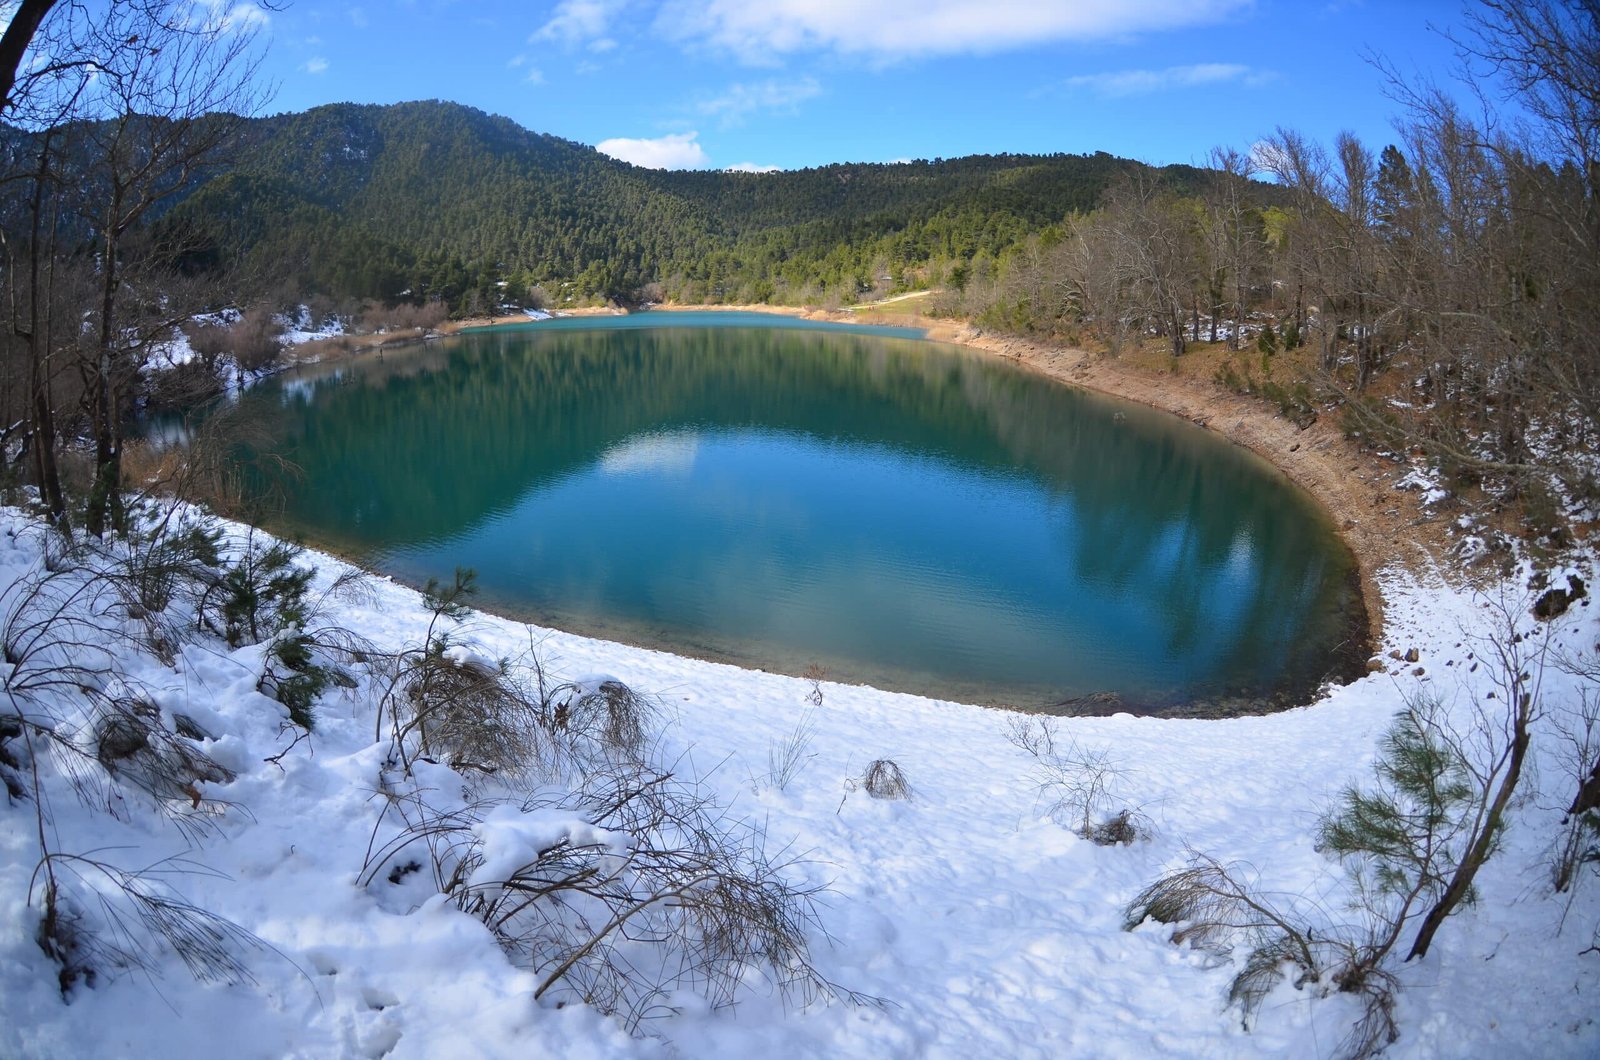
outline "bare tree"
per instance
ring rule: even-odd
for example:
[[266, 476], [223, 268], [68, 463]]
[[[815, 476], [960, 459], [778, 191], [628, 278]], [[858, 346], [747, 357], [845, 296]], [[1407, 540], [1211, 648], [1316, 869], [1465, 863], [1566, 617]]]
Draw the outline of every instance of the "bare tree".
[[1482, 62], [1529, 114], [1553, 145], [1552, 156], [1573, 161], [1588, 184], [1591, 197], [1600, 196], [1600, 88], [1600, 3], [1595, 0], [1479, 0], [1476, 10], [1468, 12], [1469, 33], [1452, 38], [1468, 58]]
[[1248, 182], [1255, 173], [1255, 164], [1248, 153], [1220, 146], [1211, 152], [1209, 158], [1213, 173], [1205, 194], [1208, 213], [1206, 232], [1206, 249], [1210, 267], [1212, 310], [1211, 341], [1216, 341], [1216, 326], [1226, 301], [1232, 308], [1233, 327], [1228, 339], [1229, 349], [1239, 349], [1252, 286], [1263, 255], [1264, 237], [1257, 212], [1247, 199]]
[[159, 11], [114, 8], [91, 32], [91, 40], [105, 53], [84, 96], [83, 120], [74, 126], [77, 156], [84, 160], [82, 210], [96, 237], [100, 285], [95, 307], [96, 349], [82, 363], [90, 428], [94, 443], [95, 473], [85, 517], [86, 529], [98, 535], [120, 523], [123, 425], [132, 386], [154, 338], [169, 334], [188, 312], [165, 301], [159, 285], [168, 248], [144, 247], [140, 258], [131, 254], [130, 238], [155, 204], [183, 188], [206, 167], [215, 163], [246, 115], [258, 108], [263, 94], [251, 85], [259, 60], [252, 23], [241, 23], [233, 11], [174, 5]]
[[[81, 403], [92, 424], [100, 470], [89, 522], [103, 531], [107, 509], [119, 509], [120, 421], [133, 351], [149, 344], [127, 312], [141, 300], [153, 307], [165, 291], [128, 289], [129, 272], [138, 262], [173, 255], [174, 248], [149, 246], [131, 255], [129, 241], [156, 201], [183, 185], [209, 150], [225, 136], [231, 120], [207, 112], [249, 112], [259, 99], [248, 87], [255, 63], [252, 39], [259, 9], [250, 5], [201, 5], [165, 0], [112, 0], [100, 6], [76, 0], [27, 0], [15, 6], [0, 44], [0, 109], [18, 132], [0, 179], [25, 188], [0, 226], [7, 266], [4, 282], [11, 339], [21, 350], [16, 399], [8, 402], [8, 434], [26, 425], [21, 447], [53, 522], [64, 527], [67, 507], [55, 459], [59, 422]], [[93, 302], [98, 332], [95, 349], [83, 358], [83, 310]], [[92, 274], [99, 291], [90, 298], [78, 283]], [[75, 362], [82, 367], [78, 381], [65, 377]]]
[[1472, 899], [1475, 876], [1496, 849], [1506, 826], [1508, 811], [1527, 762], [1533, 726], [1543, 712], [1540, 695], [1549, 642], [1548, 626], [1542, 633], [1518, 628], [1525, 610], [1501, 598], [1494, 606], [1499, 627], [1483, 644], [1495, 688], [1489, 693], [1495, 706], [1478, 708], [1467, 732], [1455, 750], [1468, 774], [1472, 793], [1471, 812], [1466, 816], [1462, 852], [1441, 892], [1427, 913], [1406, 959], [1425, 957], [1438, 928], [1448, 916]]
[[1322, 148], [1296, 132], [1281, 127], [1266, 139], [1256, 158], [1259, 166], [1290, 192], [1293, 207], [1278, 240], [1275, 257], [1284, 289], [1293, 292], [1291, 319], [1297, 332], [1305, 333], [1309, 322], [1310, 298], [1317, 298], [1318, 326], [1321, 332], [1321, 364], [1330, 372], [1337, 361], [1337, 326], [1329, 326], [1331, 309], [1325, 284], [1334, 271], [1331, 264], [1329, 161]]
[[1335, 229], [1337, 236], [1336, 278], [1330, 285], [1348, 323], [1348, 340], [1354, 351], [1356, 377], [1353, 385], [1358, 393], [1365, 389], [1375, 369], [1378, 348], [1374, 334], [1378, 304], [1376, 262], [1378, 249], [1373, 230], [1373, 200], [1376, 171], [1372, 153], [1350, 132], [1341, 132], [1334, 143], [1339, 164], [1335, 180]]
[[1160, 187], [1155, 177], [1141, 168], [1112, 188], [1106, 196], [1102, 219], [1112, 240], [1113, 266], [1126, 277], [1131, 309], [1154, 324], [1156, 331], [1167, 338], [1172, 356], [1180, 356], [1185, 350], [1184, 320], [1194, 288], [1193, 280], [1198, 271], [1199, 245], [1196, 214], [1190, 206]]
[[[1600, 422], [1600, 353], [1592, 340], [1600, 325], [1600, 3], [1485, 0], [1469, 14], [1467, 30], [1454, 38], [1471, 70], [1483, 104], [1482, 117], [1468, 116], [1452, 96], [1431, 85], [1415, 86], [1393, 76], [1394, 88], [1409, 110], [1402, 147], [1385, 151], [1374, 182], [1374, 232], [1380, 259], [1372, 276], [1381, 305], [1377, 323], [1405, 345], [1412, 389], [1427, 400], [1402, 413], [1354, 401], [1348, 407], [1362, 432], [1431, 453], [1458, 485], [1487, 484], [1491, 498], [1540, 497], [1553, 485], [1577, 500], [1595, 494], [1592, 455]], [[1526, 120], [1503, 120], [1491, 96], [1497, 92], [1519, 104]], [[1358, 383], [1365, 381], [1366, 351], [1357, 347]]]

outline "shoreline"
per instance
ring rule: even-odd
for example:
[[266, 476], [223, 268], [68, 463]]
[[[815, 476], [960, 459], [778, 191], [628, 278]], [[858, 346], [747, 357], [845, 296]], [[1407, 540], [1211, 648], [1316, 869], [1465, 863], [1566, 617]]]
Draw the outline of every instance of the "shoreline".
[[[1434, 568], [1437, 558], [1434, 547], [1442, 543], [1442, 523], [1419, 508], [1417, 493], [1395, 488], [1410, 468], [1362, 450], [1323, 416], [1304, 429], [1281, 417], [1259, 399], [1226, 390], [1209, 380], [1153, 370], [1127, 360], [1016, 336], [988, 332], [968, 322], [909, 315], [893, 321], [870, 320], [871, 305], [856, 311], [769, 305], [672, 305], [653, 306], [641, 312], [757, 312], [824, 322], [897, 324], [923, 330], [929, 340], [967, 347], [1008, 359], [1058, 382], [1130, 401], [1189, 420], [1256, 454], [1306, 492], [1327, 515], [1356, 560], [1362, 602], [1367, 612], [1369, 648], [1379, 654], [1387, 628], [1380, 574], [1393, 565], [1413, 572]], [[521, 321], [480, 319], [453, 323], [446, 333]], [[628, 315], [626, 311], [594, 308], [567, 312], [569, 316]]]
[[1254, 453], [1312, 496], [1356, 559], [1371, 649], [1378, 653], [1387, 627], [1380, 574], [1393, 564], [1412, 571], [1433, 567], [1436, 558], [1418, 529], [1436, 521], [1419, 509], [1416, 493], [1395, 489], [1395, 483], [1410, 469], [1361, 450], [1324, 416], [1302, 430], [1257, 399], [1231, 392], [1209, 381], [1147, 371], [1141, 367], [1079, 349], [1051, 346], [1018, 337], [988, 334], [964, 323], [930, 328], [928, 337], [1003, 356], [1053, 379], [1180, 416]]

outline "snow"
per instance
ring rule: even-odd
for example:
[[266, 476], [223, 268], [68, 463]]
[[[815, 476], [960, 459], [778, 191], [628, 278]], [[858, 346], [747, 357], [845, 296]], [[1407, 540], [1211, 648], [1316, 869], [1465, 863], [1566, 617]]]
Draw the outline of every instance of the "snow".
[[1415, 462], [1408, 470], [1406, 475], [1395, 484], [1396, 489], [1420, 492], [1423, 507], [1430, 507], [1450, 498], [1452, 493], [1440, 483], [1439, 474], [1433, 469]]
[[163, 342], [152, 343], [144, 368], [145, 372], [159, 372], [187, 364], [193, 360], [196, 355], [190, 343], [188, 335], [180, 328], [175, 328], [170, 339]]
[[510, 804], [502, 804], [495, 807], [484, 819], [473, 826], [472, 831], [482, 843], [481, 851], [482, 861], [468, 877], [468, 886], [481, 889], [511, 878], [518, 868], [534, 862], [540, 851], [566, 841], [578, 847], [592, 845], [607, 848], [617, 854], [625, 854], [630, 844], [626, 834], [596, 827], [576, 815], [543, 809], [526, 811]]
[[[61, 1000], [53, 966], [33, 940], [38, 921], [37, 836], [31, 803], [0, 803], [0, 1057], [209, 1056], [917, 1057], [1328, 1056], [1357, 1013], [1350, 999], [1279, 987], [1249, 1032], [1223, 1000], [1232, 965], [1170, 941], [1164, 927], [1121, 930], [1122, 909], [1139, 890], [1194, 849], [1254, 866], [1266, 887], [1341, 901], [1338, 868], [1311, 847], [1314, 818], [1345, 785], [1367, 778], [1380, 735], [1409, 689], [1429, 686], [1464, 712], [1483, 700], [1488, 671], [1468, 661], [1506, 592], [1522, 605], [1524, 580], [1474, 592], [1443, 577], [1389, 572], [1382, 581], [1389, 627], [1380, 670], [1310, 706], [1269, 716], [1213, 721], [1115, 717], [1061, 720], [1058, 731], [1084, 753], [1105, 752], [1121, 772], [1114, 795], [1149, 819], [1153, 836], [1125, 847], [1098, 847], [1051, 818], [1036, 759], [1009, 738], [1013, 714], [861, 687], [811, 681], [666, 655], [475, 614], [454, 632], [457, 665], [484, 665], [534, 649], [550, 677], [596, 688], [606, 673], [655, 698], [660, 714], [652, 753], [718, 794], [729, 817], [756, 822], [806, 883], [827, 885], [813, 956], [827, 978], [887, 1004], [787, 1007], [756, 978], [738, 1006], [716, 1011], [675, 996], [678, 1013], [647, 1021], [640, 1039], [588, 1006], [533, 1001], [537, 978], [508, 959], [483, 924], [441, 899], [426, 871], [360, 885], [369, 846], [395, 833], [378, 793], [392, 772], [387, 739], [374, 742], [376, 689], [369, 684], [321, 698], [315, 735], [296, 744], [283, 707], [257, 691], [265, 651], [193, 634], [169, 666], [113, 637], [127, 680], [169, 718], [182, 712], [211, 735], [197, 746], [237, 779], [203, 785], [199, 808], [180, 798], [157, 807], [117, 786], [85, 804], [47, 769], [55, 847], [136, 868], [181, 856], [207, 868], [167, 879], [179, 893], [261, 938], [264, 948], [240, 948], [254, 983], [196, 984], [173, 957], [157, 954], [154, 974], [105, 974]], [[1561, 770], [1546, 762], [1497, 856], [1480, 877], [1480, 903], [1447, 922], [1427, 959], [1401, 966], [1396, 1057], [1579, 1057], [1600, 1055], [1600, 956], [1582, 954], [1600, 917], [1599, 885], [1573, 902], [1551, 896], [1541, 861], [1569, 796]], [[472, 879], [490, 883], [562, 837], [625, 854], [630, 840], [561, 810], [497, 804], [472, 826], [483, 858]], [[421, 644], [430, 620], [416, 591], [374, 578], [364, 598], [336, 601], [326, 617], [389, 649]], [[0, 586], [16, 584], [43, 561], [43, 535], [34, 522], [0, 509]], [[768, 752], [811, 713], [803, 766], [785, 787], [751, 780], [767, 775]], [[1549, 627], [1558, 649], [1592, 651], [1600, 637], [1597, 609], [1582, 601]], [[876, 801], [855, 783], [874, 758], [898, 762], [915, 790], [909, 801]], [[414, 785], [452, 803], [467, 782], [444, 766], [418, 762]], [[1544, 678], [1548, 703], [1574, 703], [1579, 679], [1551, 668]], [[345, 568], [338, 559], [310, 554], [323, 589]], [[16, 606], [16, 588], [0, 594], [0, 612]], [[1415, 647], [1419, 664], [1389, 658]], [[1573, 568], [1593, 585], [1591, 561]]]
[[331, 316], [320, 322], [313, 320], [309, 306], [301, 305], [296, 316], [292, 319], [285, 317], [279, 319], [286, 327], [279, 339], [285, 346], [293, 346], [336, 337], [344, 334], [344, 322], [338, 316]]

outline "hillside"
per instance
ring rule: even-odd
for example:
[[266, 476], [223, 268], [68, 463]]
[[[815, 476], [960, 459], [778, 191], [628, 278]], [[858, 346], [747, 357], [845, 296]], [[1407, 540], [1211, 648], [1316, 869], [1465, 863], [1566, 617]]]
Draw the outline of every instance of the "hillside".
[[[998, 155], [892, 164], [845, 164], [766, 174], [645, 170], [621, 163], [583, 145], [526, 130], [509, 121], [455, 103], [423, 102], [386, 106], [339, 104], [248, 122], [233, 166], [198, 187], [171, 216], [206, 232], [217, 260], [243, 257], [265, 274], [289, 278], [306, 291], [341, 297], [441, 296], [456, 304], [475, 291], [487, 298], [499, 280], [556, 294], [627, 297], [654, 281], [696, 300], [794, 300], [803, 292], [818, 301], [892, 274], [999, 254], [1022, 238], [1095, 205], [1115, 177], [1143, 167], [1109, 155]], [[1161, 175], [1179, 190], [1197, 187], [1203, 171], [1169, 166]]]

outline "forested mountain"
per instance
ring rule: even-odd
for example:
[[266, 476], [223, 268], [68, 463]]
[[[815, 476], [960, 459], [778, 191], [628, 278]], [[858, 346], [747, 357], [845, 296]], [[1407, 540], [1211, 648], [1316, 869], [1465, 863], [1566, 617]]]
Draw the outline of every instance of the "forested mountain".
[[[613, 160], [589, 147], [523, 129], [510, 121], [453, 103], [423, 102], [383, 106], [340, 104], [248, 122], [231, 166], [178, 204], [166, 221], [203, 231], [211, 257], [243, 258], [265, 275], [288, 278], [309, 293], [379, 299], [442, 297], [459, 306], [492, 297], [502, 279], [516, 297], [537, 285], [551, 297], [633, 297], [653, 282], [663, 294], [697, 301], [826, 300], [852, 296], [861, 286], [997, 255], [1027, 235], [1094, 206], [1116, 176], [1145, 167], [1108, 155], [999, 155], [893, 164], [845, 164], [770, 174], [648, 171]], [[1180, 190], [1197, 188], [1204, 173], [1189, 167], [1167, 167], [1163, 182]]]

